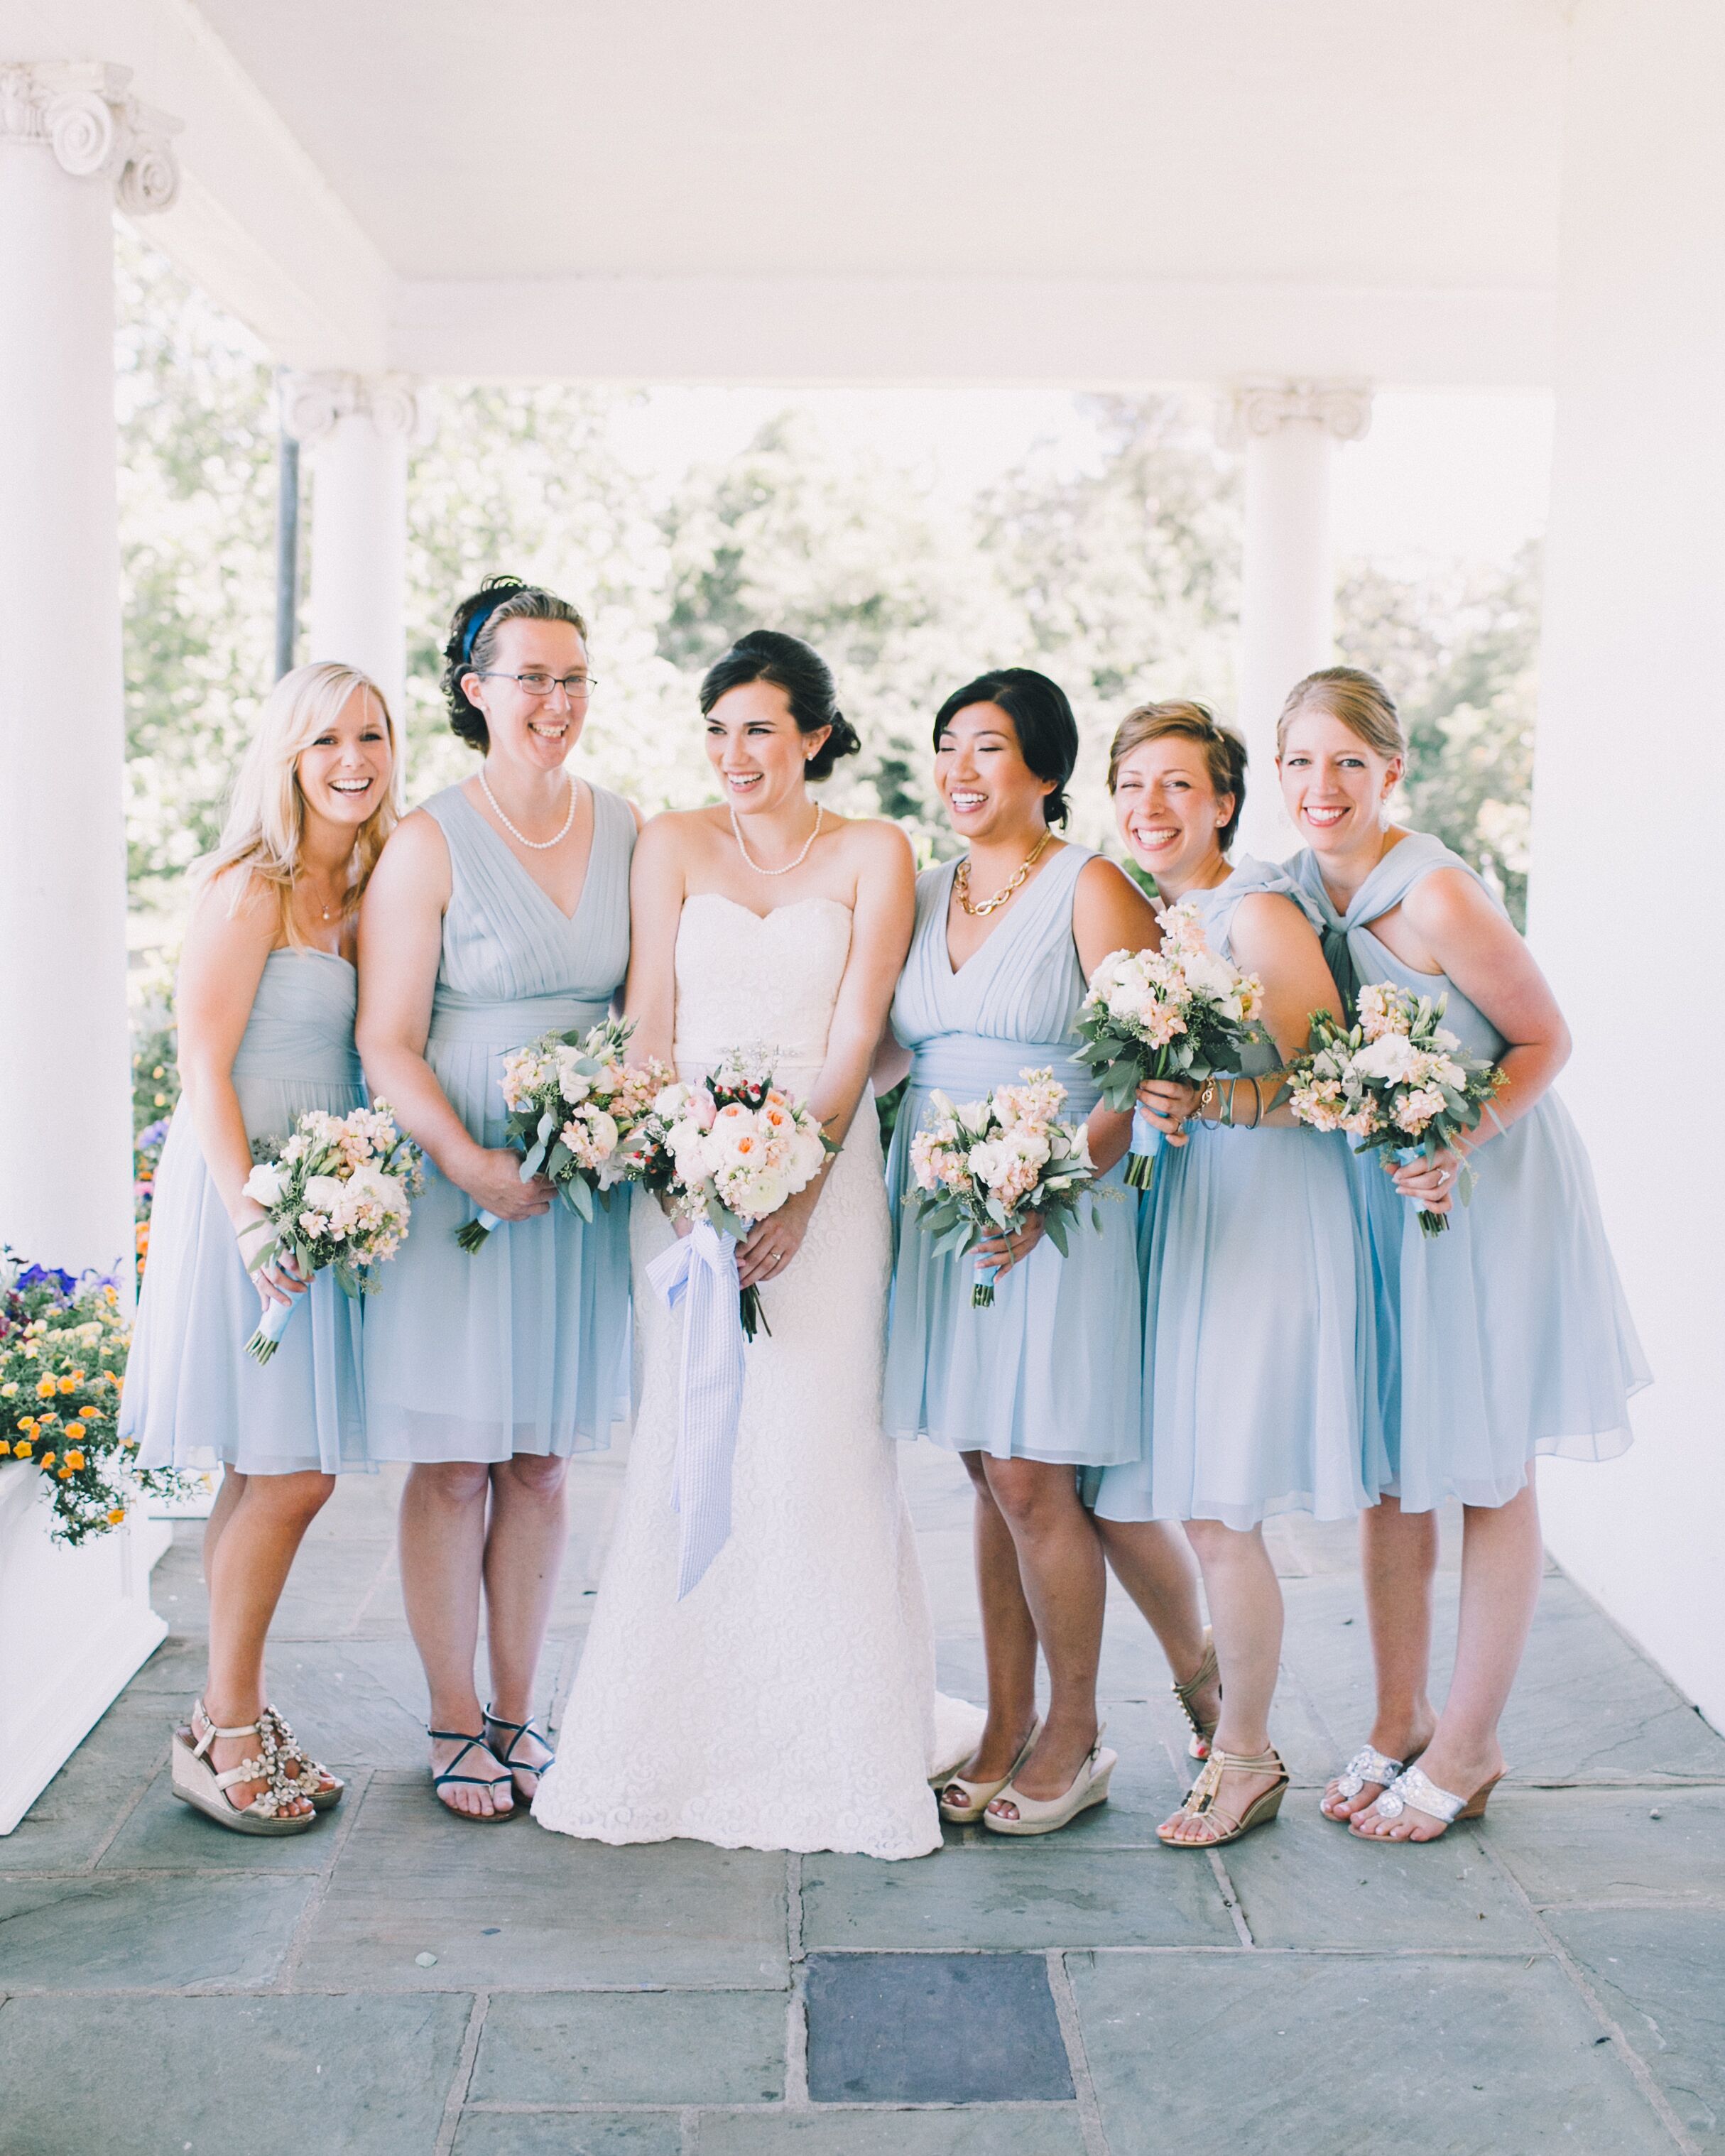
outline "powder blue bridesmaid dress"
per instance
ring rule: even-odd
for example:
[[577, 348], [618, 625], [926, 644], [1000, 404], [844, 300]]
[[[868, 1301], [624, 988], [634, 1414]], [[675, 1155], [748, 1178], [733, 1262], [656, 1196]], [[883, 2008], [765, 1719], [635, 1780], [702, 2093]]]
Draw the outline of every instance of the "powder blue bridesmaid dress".
[[[319, 1274], [295, 1310], [272, 1360], [262, 1368], [243, 1352], [263, 1312], [259, 1296], [239, 1252], [232, 1224], [208, 1168], [189, 1109], [182, 1104], [173, 1117], [157, 1167], [146, 1266], [123, 1395], [119, 1432], [138, 1441], [140, 1466], [205, 1468], [226, 1464], [245, 1474], [330, 1473], [367, 1466], [361, 1365], [362, 1306], [345, 1296], [329, 1270]], [[285, 1141], [301, 1113], [315, 1109], [343, 1116], [367, 1101], [354, 1044], [357, 976], [347, 959], [318, 950], [288, 947], [269, 954], [231, 1073], [249, 1137]]]
[[[1549, 1091], [1507, 1130], [1491, 1135], [1473, 1156], [1478, 1178], [1470, 1203], [1453, 1205], [1445, 1234], [1425, 1236], [1414, 1204], [1398, 1197], [1375, 1152], [1354, 1158], [1371, 1232], [1387, 1465], [1382, 1487], [1409, 1511], [1428, 1510], [1451, 1495], [1472, 1506], [1505, 1504], [1526, 1484], [1527, 1461], [1540, 1454], [1593, 1460], [1616, 1456], [1631, 1443], [1627, 1399], [1651, 1380], [1604, 1235], [1590, 1166], [1579, 1133], [1556, 1093]], [[1433, 836], [1414, 832], [1390, 848], [1343, 912], [1334, 906], [1309, 849], [1286, 864], [1324, 921], [1326, 953], [1349, 1005], [1360, 986], [1390, 981], [1422, 995], [1448, 998], [1443, 1021], [1471, 1055], [1496, 1061], [1507, 1045], [1494, 1025], [1446, 975], [1416, 973], [1371, 933], [1370, 924], [1400, 903], [1420, 879], [1440, 869], [1460, 870], [1489, 891], [1482, 879]]]
[[[1101, 1517], [1115, 1520], [1209, 1518], [1243, 1531], [1272, 1513], [1301, 1509], [1327, 1520], [1352, 1516], [1368, 1502], [1367, 1447], [1376, 1441], [1369, 1259], [1344, 1137], [1301, 1128], [1230, 1129], [1191, 1120], [1184, 1147], [1161, 1146], [1142, 1218], [1140, 1244], [1146, 1297], [1142, 1456], [1086, 1478], [1086, 1496]], [[1274, 892], [1311, 911], [1281, 868], [1243, 857], [1220, 886], [1185, 895], [1198, 909], [1209, 949], [1235, 963], [1230, 932], [1241, 900]], [[1241, 1055], [1241, 1071], [1253, 1076], [1278, 1068], [1281, 1055], [1267, 1039]]]
[[1000, 1276], [992, 1307], [973, 1308], [974, 1254], [937, 1255], [911, 1204], [910, 1141], [928, 1114], [932, 1089], [963, 1102], [1030, 1068], [1050, 1067], [1068, 1091], [1062, 1117], [1082, 1122], [1098, 1099], [1095, 1081], [1074, 1059], [1073, 1027], [1086, 986], [1071, 929], [1075, 890], [1089, 850], [1067, 844], [1016, 898], [1000, 924], [960, 969], [952, 968], [946, 931], [955, 863], [928, 870], [917, 878], [916, 932], [892, 1008], [893, 1031], [914, 1057], [886, 1167], [896, 1250], [884, 1392], [885, 1427], [905, 1440], [925, 1434], [950, 1449], [1078, 1466], [1106, 1466], [1137, 1455], [1142, 1310], [1134, 1245], [1136, 1209], [1124, 1190], [1122, 1163], [1103, 1178], [1100, 1234], [1091, 1226], [1087, 1204], [1070, 1225], [1066, 1259], [1045, 1237], [1028, 1259]]
[[[498, 1225], [476, 1255], [463, 1251], [454, 1235], [480, 1209], [428, 1162], [408, 1238], [367, 1315], [365, 1363], [369, 1446], [374, 1458], [422, 1463], [504, 1460], [516, 1453], [567, 1455], [608, 1445], [611, 1423], [626, 1411], [629, 1331], [628, 1193], [619, 1191], [588, 1225], [560, 1199], [546, 1215]], [[431, 1070], [470, 1133], [487, 1147], [506, 1143], [506, 1113], [500, 1083], [505, 1055], [547, 1030], [588, 1027], [605, 1018], [626, 971], [629, 954], [628, 881], [636, 826], [622, 798], [593, 786], [593, 834], [587, 875], [574, 916], [565, 916], [456, 785], [423, 803], [448, 842], [452, 884], [425, 1055]]]

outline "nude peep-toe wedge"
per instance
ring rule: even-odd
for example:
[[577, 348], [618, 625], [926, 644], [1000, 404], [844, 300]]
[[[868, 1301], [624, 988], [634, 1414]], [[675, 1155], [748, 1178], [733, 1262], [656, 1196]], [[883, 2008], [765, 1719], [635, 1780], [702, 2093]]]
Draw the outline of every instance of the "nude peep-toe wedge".
[[[954, 1774], [942, 1777], [938, 1809], [942, 1818], [950, 1824], [973, 1825], [985, 1815], [988, 1804], [1004, 1790], [1037, 1743], [1043, 1728], [1043, 1718], [1038, 1716], [1006, 1775], [992, 1781], [973, 1781]], [[965, 1791], [965, 1801], [961, 1804], [951, 1804], [943, 1792], [953, 1787]]]
[[985, 1810], [982, 1823], [991, 1832], [1010, 1836], [1040, 1835], [1063, 1829], [1083, 1811], [1106, 1800], [1110, 1779], [1118, 1755], [1101, 1743], [1103, 1729], [1099, 1727], [1096, 1742], [1069, 1789], [1061, 1796], [1045, 1801], [1026, 1797], [1010, 1779], [996, 1794], [1014, 1805], [1019, 1816], [1009, 1820]]
[[[1291, 1780], [1283, 1763], [1273, 1747], [1260, 1755], [1232, 1754], [1213, 1748], [1182, 1807], [1179, 1817], [1206, 1819], [1219, 1831], [1199, 1837], [1183, 1837], [1163, 1827], [1158, 1828], [1158, 1839], [1169, 1849], [1209, 1851], [1233, 1842], [1256, 1827], [1270, 1823], [1277, 1815]], [[1237, 1814], [1230, 1813], [1218, 1802], [1224, 1775], [1230, 1771], [1261, 1774], [1275, 1774], [1279, 1779]]]
[[[319, 1823], [316, 1811], [285, 1815], [282, 1807], [299, 1794], [284, 1778], [271, 1734], [257, 1722], [244, 1726], [217, 1727], [208, 1716], [200, 1700], [193, 1709], [193, 1724], [175, 1732], [171, 1748], [172, 1795], [227, 1830], [246, 1835], [277, 1837], [304, 1833]], [[256, 1738], [259, 1751], [230, 1770], [217, 1771], [208, 1754], [215, 1740]], [[236, 1784], [263, 1780], [269, 1785], [246, 1806], [236, 1806], [226, 1794]], [[206, 1729], [202, 1739], [195, 1738], [195, 1721], [204, 1719]]]
[[1184, 1684], [1175, 1681], [1170, 1687], [1177, 1703], [1190, 1727], [1191, 1734], [1187, 1745], [1188, 1756], [1200, 1762], [1208, 1757], [1219, 1717], [1205, 1722], [1196, 1712], [1194, 1702], [1197, 1694], [1213, 1681], [1219, 1683], [1219, 1668], [1211, 1629], [1206, 1625], [1204, 1633], [1204, 1656], [1197, 1671]]
[[1401, 1837], [1379, 1835], [1361, 1829], [1350, 1820], [1350, 1830], [1360, 1839], [1370, 1841], [1392, 1841], [1398, 1846], [1405, 1846], [1409, 1841], [1431, 1842], [1441, 1838], [1450, 1825], [1483, 1817], [1491, 1794], [1502, 1777], [1503, 1769], [1466, 1798], [1438, 1788], [1418, 1765], [1409, 1766], [1376, 1800], [1373, 1808], [1381, 1818], [1399, 1819], [1410, 1808], [1429, 1815], [1441, 1822], [1437, 1834]]

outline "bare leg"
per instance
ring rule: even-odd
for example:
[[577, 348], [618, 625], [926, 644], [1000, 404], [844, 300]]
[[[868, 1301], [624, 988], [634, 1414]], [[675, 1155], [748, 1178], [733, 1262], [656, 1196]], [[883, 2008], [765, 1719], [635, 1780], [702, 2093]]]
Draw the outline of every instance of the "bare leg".
[[245, 1490], [248, 1478], [230, 1466], [224, 1469], [213, 1507], [206, 1521], [202, 1546], [203, 1571], [207, 1583], [210, 1576], [218, 1543]]
[[[980, 1452], [961, 1455], [974, 1485], [974, 1548], [988, 1681], [988, 1719], [977, 1748], [961, 1771], [972, 1782], [996, 1782], [1009, 1772], [1034, 1719], [1037, 1633], [1021, 1580], [1017, 1546], [990, 1489]], [[948, 1786], [946, 1792], [956, 1804], [965, 1801], [964, 1793]]]
[[[305, 1473], [225, 1477], [218, 1504], [235, 1486], [215, 1533], [205, 1532], [206, 1568], [209, 1595], [209, 1662], [203, 1702], [211, 1721], [220, 1727], [253, 1723], [265, 1703], [264, 1650], [269, 1628], [303, 1535], [334, 1489], [333, 1476]], [[218, 1772], [237, 1766], [256, 1749], [256, 1739], [217, 1739], [209, 1753]], [[233, 1784], [228, 1800], [241, 1809], [263, 1791], [264, 1783]], [[296, 1815], [311, 1809], [308, 1799], [297, 1798], [283, 1807], [285, 1815]]]
[[[484, 1461], [414, 1465], [408, 1474], [400, 1509], [399, 1543], [403, 1599], [409, 1627], [427, 1674], [431, 1727], [477, 1735], [483, 1729], [482, 1710], [474, 1684], [491, 1470]], [[511, 1791], [453, 1784], [438, 1794], [454, 1810], [483, 1816], [512, 1808]], [[488, 1777], [502, 1772], [489, 1752], [469, 1751], [458, 1772]], [[460, 1747], [450, 1743], [434, 1743], [432, 1757], [436, 1771], [447, 1768]]]
[[[1046, 1801], [1070, 1789], [1096, 1738], [1096, 1690], [1106, 1594], [1106, 1568], [1095, 1524], [1081, 1502], [1073, 1468], [1021, 1459], [985, 1459], [983, 1472], [1016, 1547], [1021, 1581], [1050, 1675], [1050, 1707], [1043, 1734], [1015, 1782], [1026, 1797]], [[1012, 1804], [997, 1798], [989, 1809], [1005, 1817], [1017, 1816]]]
[[[1529, 1483], [1509, 1502], [1499, 1507], [1466, 1507], [1456, 1660], [1448, 1697], [1420, 1764], [1436, 1787], [1467, 1798], [1503, 1770], [1497, 1728], [1522, 1659], [1538, 1599], [1543, 1556], [1531, 1466]], [[1360, 1817], [1358, 1829], [1394, 1839], [1428, 1840], [1441, 1830], [1441, 1822], [1411, 1807], [1395, 1820], [1379, 1820], [1374, 1810]]]
[[[1279, 1671], [1284, 1614], [1281, 1591], [1260, 1527], [1239, 1532], [1214, 1521], [1193, 1520], [1187, 1528], [1202, 1568], [1222, 1679], [1221, 1713], [1211, 1752], [1260, 1756], [1270, 1748], [1269, 1716]], [[1218, 1796], [1219, 1808], [1236, 1818], [1279, 1779], [1274, 1773], [1250, 1774], [1231, 1770], [1224, 1773]], [[1182, 1810], [1163, 1825], [1173, 1839], [1203, 1842], [1214, 1840], [1219, 1829], [1204, 1817], [1189, 1815]]]
[[[1432, 1621], [1432, 1591], [1439, 1552], [1439, 1527], [1434, 1512], [1404, 1512], [1396, 1497], [1387, 1496], [1361, 1515], [1361, 1557], [1376, 1681], [1376, 1714], [1368, 1742], [1391, 1758], [1407, 1760], [1426, 1745], [1437, 1721], [1428, 1693]], [[1332, 1781], [1320, 1804], [1327, 1817], [1345, 1821], [1374, 1801], [1379, 1785], [1368, 1782], [1357, 1797], [1340, 1798]]]
[[[1198, 1592], [1198, 1570], [1187, 1536], [1178, 1526], [1162, 1521], [1116, 1522], [1096, 1516], [1096, 1523], [1109, 1565], [1157, 1636], [1175, 1681], [1189, 1683], [1204, 1660], [1204, 1626]], [[1214, 1720], [1219, 1695], [1217, 1686], [1207, 1686], [1195, 1696], [1194, 1703], [1204, 1720]]]
[[[523, 1723], [532, 1715], [535, 1678], [567, 1537], [565, 1495], [567, 1461], [556, 1455], [518, 1455], [491, 1469], [491, 1511], [484, 1558], [487, 1640], [492, 1686], [491, 1705], [497, 1715], [513, 1723]], [[548, 1764], [551, 1751], [534, 1737], [524, 1737], [516, 1747], [516, 1790], [523, 1801], [531, 1801], [539, 1779], [535, 1764]]]

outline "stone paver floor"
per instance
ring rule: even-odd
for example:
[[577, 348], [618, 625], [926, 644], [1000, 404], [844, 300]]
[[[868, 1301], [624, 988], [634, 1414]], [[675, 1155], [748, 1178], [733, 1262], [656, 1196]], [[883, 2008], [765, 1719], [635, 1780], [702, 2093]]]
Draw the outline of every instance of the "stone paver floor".
[[[528, 1820], [480, 1831], [445, 1820], [424, 1778], [423, 1686], [402, 1615], [391, 1537], [396, 1478], [347, 1482], [311, 1537], [280, 1615], [273, 1676], [279, 1704], [352, 1779], [351, 1796], [316, 1834], [276, 1845], [214, 1833], [167, 1795], [166, 1735], [202, 1673], [197, 1527], [182, 1525], [154, 1581], [173, 1632], [0, 1852], [0, 2156], [300, 2156], [306, 2151], [443, 2156], [1140, 2156], [1194, 2146], [1318, 2156], [1403, 2144], [1430, 2156], [1725, 2150], [1725, 1745], [1565, 1579], [1553, 1572], [1504, 1737], [1512, 1769], [1486, 1820], [1425, 1851], [1359, 1846], [1316, 1815], [1317, 1786], [1367, 1727], [1369, 1658], [1349, 1532], [1277, 1523], [1290, 1617], [1276, 1730], [1296, 1782], [1276, 1826], [1210, 1858], [1165, 1853], [1152, 1831], [1180, 1789], [1183, 1748], [1158, 1656], [1128, 1604], [1111, 1604], [1102, 1684], [1120, 1765], [1111, 1804], [1062, 1836], [1026, 1843], [952, 1830], [940, 1856], [912, 1864], [715, 1851], [690, 1842], [620, 1851], [544, 1835]], [[963, 1471], [926, 1445], [904, 1455], [941, 1629], [944, 1685], [978, 1696]], [[547, 1707], [567, 1696], [621, 1470], [615, 1456], [577, 1465], [572, 1543], [542, 1677]]]

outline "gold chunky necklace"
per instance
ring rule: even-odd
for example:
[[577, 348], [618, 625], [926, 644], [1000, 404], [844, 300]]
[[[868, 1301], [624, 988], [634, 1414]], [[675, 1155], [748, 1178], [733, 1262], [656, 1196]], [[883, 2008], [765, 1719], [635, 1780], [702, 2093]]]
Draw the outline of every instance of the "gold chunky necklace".
[[954, 887], [963, 912], [973, 917], [988, 916], [1008, 902], [1027, 880], [1031, 870], [1053, 838], [1053, 832], [1047, 829], [1002, 889], [988, 899], [973, 902], [969, 895], [969, 857], [960, 860], [955, 871]]

